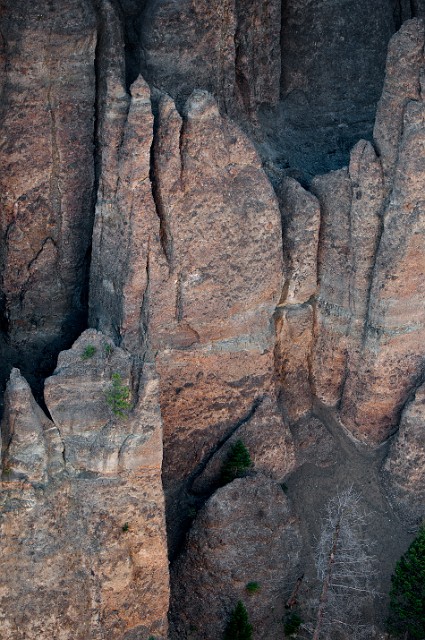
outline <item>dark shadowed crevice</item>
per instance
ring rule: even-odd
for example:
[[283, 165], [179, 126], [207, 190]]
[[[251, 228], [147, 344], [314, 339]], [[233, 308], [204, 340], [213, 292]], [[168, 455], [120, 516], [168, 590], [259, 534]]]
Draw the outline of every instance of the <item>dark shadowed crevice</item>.
[[282, 0], [281, 56], [281, 98], [278, 107], [264, 106], [259, 114], [266, 140], [261, 147], [261, 157], [270, 159], [283, 174], [291, 175], [305, 184], [315, 175], [338, 169], [348, 164], [350, 150], [361, 138], [371, 142], [377, 104], [382, 91], [388, 42], [404, 20], [410, 17], [410, 10], [406, 9], [405, 0], [378, 0], [372, 4], [367, 0], [318, 0], [314, 3], [307, 0]]
[[141, 70], [142, 58], [141, 28], [144, 10], [148, 0], [116, 0], [118, 6], [120, 10], [124, 34], [125, 52], [126, 84], [127, 90], [136, 79], [139, 75]]
[[172, 236], [166, 212], [164, 208], [160, 193], [158, 182], [155, 169], [156, 157], [155, 159], [156, 147], [155, 143], [158, 133], [159, 125], [158, 104], [153, 100], [152, 107], [152, 112], [154, 116], [153, 133], [152, 142], [150, 150], [150, 171], [149, 176], [155, 208], [159, 220], [160, 228], [160, 241], [163, 252], [170, 270], [172, 269], [173, 255], [173, 245]]

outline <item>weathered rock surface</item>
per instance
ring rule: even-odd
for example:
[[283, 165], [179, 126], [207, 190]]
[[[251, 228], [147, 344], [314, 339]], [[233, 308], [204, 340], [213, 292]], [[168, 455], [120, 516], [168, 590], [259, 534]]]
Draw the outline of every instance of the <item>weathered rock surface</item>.
[[[119, 640], [167, 638], [168, 566], [165, 533], [164, 500], [161, 483], [162, 431], [158, 395], [158, 381], [150, 365], [145, 365], [138, 389], [138, 400], [126, 420], [114, 414], [107, 402], [106, 391], [111, 387], [111, 371], [129, 376], [129, 356], [96, 330], [89, 330], [83, 334], [70, 351], [62, 353], [55, 374], [46, 382], [46, 401], [53, 419], [49, 420], [35, 402], [25, 381], [15, 369], [8, 385], [6, 408], [2, 423], [3, 469], [0, 497], [0, 521], [3, 570], [0, 577], [0, 611], [3, 637], [8, 640], [55, 638], [87, 640], [106, 637]], [[96, 351], [86, 358], [88, 345]]]
[[281, 399], [290, 419], [294, 421], [311, 409], [311, 385], [314, 394], [325, 403], [339, 408], [342, 422], [356, 437], [371, 443], [381, 443], [396, 427], [401, 409], [411, 390], [422, 379], [424, 362], [422, 345], [425, 322], [423, 299], [425, 283], [425, 253], [423, 240], [422, 191], [424, 180], [420, 159], [423, 153], [423, 104], [420, 92], [420, 79], [423, 68], [424, 29], [421, 20], [410, 20], [392, 39], [388, 56], [386, 81], [376, 120], [375, 133], [379, 156], [369, 142], [359, 141], [351, 151], [349, 167], [316, 177], [311, 188], [320, 201], [320, 232], [317, 263], [318, 290], [314, 305], [314, 346], [311, 350], [311, 309], [304, 304], [315, 292], [315, 261], [319, 220], [316, 201], [291, 179], [285, 178], [279, 191], [285, 237], [284, 264], [286, 281], [276, 318], [277, 336], [276, 361], [282, 387]]
[[319, 290], [316, 305], [315, 330], [315, 345], [312, 362], [312, 376], [315, 394], [326, 403], [332, 405], [336, 404], [340, 397], [346, 365], [347, 351], [347, 338], [350, 324], [349, 291], [348, 284], [349, 276], [351, 183], [347, 169], [343, 169], [315, 178], [313, 188], [321, 203], [321, 232], [318, 259]]
[[318, 0], [313, 3], [308, 0], [286, 0], [282, 7], [281, 56], [281, 96], [277, 108], [263, 108], [260, 112], [260, 119], [267, 143], [263, 146], [265, 158], [274, 162], [274, 169], [308, 182], [316, 175], [348, 165], [350, 151], [360, 138], [371, 140], [376, 106], [382, 90], [388, 41], [401, 25], [402, 21], [412, 17], [410, 2], [403, 0], [377, 0], [372, 4], [366, 0]]
[[224, 110], [232, 114], [240, 113], [249, 118], [255, 118], [257, 107], [263, 103], [276, 104], [279, 98], [280, 56], [280, 2], [273, 0], [266, 3], [256, 0], [240, 3], [230, 0], [223, 1], [187, 0], [177, 3], [168, 0], [161, 2], [147, 2], [146, 7], [140, 18], [141, 71], [149, 83], [170, 94], [181, 106], [194, 89], [206, 89], [214, 95]]
[[301, 418], [297, 423], [292, 426], [291, 431], [294, 442], [296, 457], [298, 465], [307, 464], [313, 464], [319, 467], [327, 468], [337, 463], [337, 448], [331, 433], [318, 418], [313, 415], [309, 415]]
[[370, 143], [361, 140], [352, 150], [349, 167], [317, 178], [313, 182], [313, 187], [321, 202], [321, 239], [319, 249], [319, 285], [315, 321], [315, 345], [312, 364], [312, 374], [316, 396], [332, 406], [339, 401], [343, 391], [348, 369], [355, 369], [359, 364], [358, 352], [362, 343], [370, 297], [370, 290], [377, 248], [380, 235], [383, 204], [383, 182], [381, 165]]
[[285, 286], [280, 304], [301, 304], [306, 302], [317, 293], [317, 261], [320, 221], [320, 206], [316, 197], [311, 193], [307, 191], [293, 178], [284, 178], [278, 191], [280, 208], [282, 215], [282, 228], [284, 240], [284, 266]]
[[53, 473], [61, 471], [63, 467], [63, 445], [58, 430], [35, 401], [28, 383], [21, 375], [18, 369], [12, 369], [11, 376], [6, 388], [4, 416], [1, 427], [1, 434], [3, 454], [2, 459], [3, 473], [6, 477], [12, 473], [18, 477], [27, 479], [34, 483], [47, 481], [46, 474], [48, 470]]
[[291, 305], [287, 307], [279, 307], [275, 314], [276, 334], [275, 359], [277, 374], [280, 384], [280, 400], [283, 405], [284, 411], [290, 422], [295, 422], [312, 409], [311, 364], [311, 357], [313, 345], [313, 325], [314, 315], [312, 306], [308, 304], [302, 305]]
[[[171, 638], [194, 638], [216, 640], [222, 636], [231, 611], [239, 599], [244, 601], [254, 628], [254, 639], [266, 637], [271, 640], [282, 638], [284, 605], [296, 581], [300, 538], [297, 524], [291, 516], [287, 500], [279, 485], [260, 474], [254, 477], [238, 479], [217, 491], [200, 512], [189, 535], [186, 550], [174, 565], [174, 599], [176, 606], [171, 615]], [[250, 582], [257, 582], [261, 588], [250, 596], [245, 587]]]
[[393, 431], [399, 419], [400, 411], [410, 392], [423, 375], [424, 355], [422, 347], [425, 335], [425, 309], [423, 302], [425, 291], [425, 262], [423, 185], [425, 177], [422, 165], [418, 160], [422, 153], [425, 133], [424, 122], [424, 106], [422, 101], [412, 101], [407, 103], [404, 114], [403, 132], [390, 199], [384, 213], [382, 234], [376, 256], [371, 286], [366, 328], [358, 368], [350, 373], [342, 405], [342, 419], [356, 436], [374, 442], [380, 442]]
[[[422, 376], [424, 357], [422, 347], [425, 328], [425, 309], [423, 303], [425, 284], [425, 260], [422, 186], [425, 177], [418, 158], [422, 153], [425, 129], [423, 124], [424, 108], [421, 100], [408, 102], [404, 109], [403, 132], [398, 149], [397, 160], [390, 198], [384, 213], [382, 233], [376, 258], [371, 286], [367, 323], [359, 366], [349, 375], [342, 407], [342, 417], [346, 425], [359, 437], [377, 442], [385, 438], [396, 426], [400, 411], [410, 391]], [[423, 23], [413, 21], [407, 25], [411, 32], [413, 26], [423, 34]], [[389, 131], [394, 124], [391, 119], [386, 123]], [[395, 37], [396, 42], [406, 34], [402, 33]]]
[[290, 431], [285, 423], [274, 399], [267, 396], [255, 409], [252, 416], [235, 430], [231, 437], [226, 440], [208, 462], [206, 466], [190, 485], [191, 492], [203, 494], [211, 493], [212, 488], [219, 486], [221, 470], [223, 465], [227, 458], [231, 448], [238, 440], [242, 441], [249, 450], [254, 469], [280, 483], [295, 467], [295, 456], [294, 447]]
[[[177, 116], [167, 100], [161, 106], [155, 162], [157, 167], [158, 191], [162, 219], [168, 232], [172, 291], [176, 306], [174, 312], [175, 331], [170, 334], [162, 308], [155, 305], [152, 319], [153, 341], [161, 350], [157, 360], [161, 381], [164, 430], [166, 440], [167, 478], [183, 477], [193, 465], [193, 453], [185, 466], [180, 463], [187, 456], [177, 454], [180, 447], [190, 446], [198, 463], [208, 450], [240, 420], [248, 414], [255, 401], [270, 391], [273, 374], [273, 331], [270, 320], [281, 292], [282, 268], [280, 217], [276, 199], [262, 170], [254, 150], [244, 135], [230, 122], [223, 119], [209, 94], [199, 92], [189, 99], [178, 139], [175, 125]], [[183, 330], [190, 338], [191, 345], [176, 342]], [[181, 181], [177, 181], [172, 159], [179, 161]], [[208, 241], [208, 253], [204, 249], [204, 242]], [[181, 461], [175, 465], [176, 455]]]
[[[110, 163], [106, 161], [95, 223], [92, 277], [91, 320], [141, 356], [154, 352], [160, 380], [165, 452], [164, 479], [166, 487], [174, 492], [213, 449], [218, 441], [229, 436], [237, 425], [249, 417], [253, 407], [268, 394], [273, 397], [274, 362], [273, 357], [274, 335], [271, 318], [282, 289], [282, 259], [280, 213], [272, 188], [261, 168], [256, 152], [244, 134], [230, 121], [222, 117], [212, 96], [202, 91], [195, 92], [187, 102], [183, 117], [179, 115], [171, 99], [165, 95], [160, 102], [156, 134], [152, 133], [153, 118], [150, 110], [148, 86], [139, 78], [131, 88], [132, 97], [127, 120], [113, 121], [116, 128], [122, 122], [121, 147]], [[178, 520], [181, 511], [174, 497], [169, 500]], [[154, 175], [148, 174], [152, 141]], [[117, 166], [120, 177], [118, 184], [111, 179]]]
[[382, 162], [387, 193], [391, 190], [398, 156], [399, 147], [403, 130], [403, 121], [405, 108], [408, 101], [420, 99], [421, 87], [420, 75], [424, 64], [423, 58], [424, 30], [422, 21], [412, 20], [405, 23], [397, 34], [391, 39], [388, 49], [385, 79], [382, 95], [378, 103], [374, 133], [374, 137]]
[[[9, 376], [2, 425], [2, 486], [0, 508], [3, 571], [0, 577], [0, 616], [6, 640], [49, 638], [128, 640], [167, 637], [168, 582], [161, 475], [163, 417], [166, 493], [172, 558], [176, 556], [193, 512], [217, 486], [221, 467], [233, 442], [243, 439], [255, 464], [247, 477], [217, 491], [199, 514], [175, 570], [174, 636], [219, 638], [229, 612], [240, 597], [245, 598], [258, 637], [281, 638], [282, 607], [294, 584], [299, 535], [277, 480], [302, 499], [303, 537], [311, 543], [318, 527], [316, 509], [348, 474], [374, 499], [395, 559], [400, 547], [375, 470], [384, 449], [373, 451], [343, 440], [341, 424], [357, 438], [376, 446], [400, 427], [391, 445], [383, 476], [393, 498], [411, 520], [423, 516], [423, 404], [425, 309], [424, 183], [423, 22], [409, 19], [391, 41], [385, 81], [372, 139], [373, 112], [382, 87], [386, 43], [401, 21], [424, 14], [424, 0], [367, 0], [270, 1], [73, 0], [60, 10], [47, 0], [3, 0], [0, 9], [1, 172], [2, 210], [0, 225], [0, 385]], [[88, 265], [92, 243], [88, 330], [59, 358], [57, 368], [44, 385], [48, 417], [36, 402], [29, 387], [53, 370], [53, 358], [86, 327]], [[254, 138], [276, 189], [276, 198], [253, 145], [229, 115]], [[261, 591], [249, 597], [244, 588], [247, 581], [260, 581]]]
[[0, 152], [2, 208], [0, 226], [1, 316], [8, 357], [33, 378], [52, 368], [53, 358], [61, 348], [73, 341], [81, 331], [86, 319], [87, 275], [88, 267], [87, 256], [91, 241], [94, 168], [93, 159], [93, 138], [94, 128], [96, 19], [92, 4], [83, 0], [72, 0], [63, 7], [43, 0], [10, 2], [2, 2], [1, 23], [3, 54], [3, 85], [1, 105], [2, 143]]
[[414, 398], [406, 406], [402, 414], [399, 429], [391, 445], [390, 451], [384, 467], [384, 479], [390, 485], [391, 491], [396, 503], [403, 510], [403, 514], [410, 520], [416, 519], [418, 523], [425, 515], [425, 384], [416, 391]]

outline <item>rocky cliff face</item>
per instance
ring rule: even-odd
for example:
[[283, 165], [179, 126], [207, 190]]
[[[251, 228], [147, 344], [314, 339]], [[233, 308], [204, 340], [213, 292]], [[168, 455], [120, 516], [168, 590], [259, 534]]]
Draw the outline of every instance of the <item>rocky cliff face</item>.
[[[367, 2], [233, 1], [205, 3], [140, 0], [73, 0], [60, 7], [45, 0], [2, 1], [0, 16], [1, 149], [1, 381], [3, 386], [1, 524], [3, 562], [0, 609], [5, 638], [63, 638], [135, 640], [167, 637], [170, 553], [172, 593], [170, 638], [219, 638], [238, 598], [246, 601], [256, 637], [282, 638], [285, 602], [310, 616], [315, 586], [311, 549], [327, 499], [344, 486], [354, 485], [371, 515], [371, 538], [384, 531], [390, 564], [398, 557], [423, 515], [425, 268], [423, 199], [424, 127], [422, 92], [425, 6], [420, 2], [381, 0], [371, 10]], [[221, 469], [239, 440], [248, 447], [253, 465], [247, 475], [222, 488]], [[381, 562], [378, 590], [386, 590], [392, 567]], [[261, 582], [261, 591], [251, 598], [245, 588], [250, 581]]]

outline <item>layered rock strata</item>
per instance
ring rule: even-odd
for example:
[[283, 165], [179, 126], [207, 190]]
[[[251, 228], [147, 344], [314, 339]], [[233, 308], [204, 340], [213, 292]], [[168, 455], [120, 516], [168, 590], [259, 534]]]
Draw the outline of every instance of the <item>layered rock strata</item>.
[[366, 142], [359, 142], [352, 151], [349, 168], [318, 177], [313, 182], [313, 188], [321, 203], [321, 235], [319, 251], [319, 284], [315, 321], [315, 346], [313, 354], [312, 375], [315, 394], [327, 404], [340, 406], [341, 421], [356, 437], [370, 443], [381, 443], [396, 427], [401, 409], [410, 392], [422, 379], [424, 362], [422, 349], [425, 320], [423, 304], [425, 273], [421, 192], [424, 178], [419, 159], [423, 143], [423, 104], [418, 91], [422, 66], [423, 22], [413, 19], [405, 24], [390, 44], [386, 84], [378, 111], [375, 133], [380, 155]]
[[[342, 402], [342, 419], [357, 436], [377, 443], [392, 432], [398, 423], [400, 411], [410, 392], [422, 379], [425, 362], [422, 347], [425, 335], [425, 307], [423, 303], [425, 291], [425, 263], [423, 187], [425, 176], [419, 159], [423, 153], [424, 135], [424, 105], [420, 95], [416, 101], [411, 94], [413, 83], [409, 76], [416, 72], [416, 87], [420, 87], [420, 79], [424, 66], [422, 51], [424, 40], [424, 28], [422, 20], [407, 22], [394, 38], [389, 53], [387, 82], [396, 86], [384, 90], [377, 118], [380, 134], [376, 141], [382, 145], [381, 159], [386, 177], [393, 175], [385, 204], [382, 232], [373, 267], [366, 326], [361, 353], [361, 361], [356, 370], [349, 373]], [[391, 160], [394, 154], [389, 143], [387, 152], [382, 140], [391, 138], [381, 132], [385, 130], [401, 131], [395, 163]], [[405, 106], [387, 113], [384, 106], [388, 100], [386, 91]], [[404, 74], [405, 58], [412, 60], [410, 74]], [[393, 50], [405, 53], [396, 59], [401, 61], [394, 66]]]
[[317, 266], [320, 223], [321, 219], [319, 202], [313, 194], [308, 192], [293, 178], [284, 178], [278, 191], [281, 212], [284, 243], [284, 270], [285, 282], [280, 301], [275, 313], [276, 336], [275, 363], [280, 386], [280, 401], [289, 420], [293, 423], [312, 409], [311, 372], [311, 356], [313, 344], [313, 300], [317, 292]]
[[113, 375], [120, 374], [122, 388], [133, 387], [130, 356], [97, 331], [89, 330], [84, 333], [70, 350], [62, 353], [55, 373], [46, 383], [46, 402], [53, 420], [48, 419], [34, 400], [28, 384], [15, 368], [7, 386], [5, 411], [1, 427], [3, 450], [2, 454], [1, 515], [2, 561], [0, 609], [3, 637], [8, 640], [58, 638], [83, 640], [107, 637], [113, 640], [147, 639], [153, 635], [157, 638], [167, 638], [168, 569], [161, 474], [162, 452], [162, 429], [158, 396], [158, 380], [150, 367], [145, 368], [137, 390], [132, 396], [135, 408], [120, 416], [109, 394], [114, 394]]

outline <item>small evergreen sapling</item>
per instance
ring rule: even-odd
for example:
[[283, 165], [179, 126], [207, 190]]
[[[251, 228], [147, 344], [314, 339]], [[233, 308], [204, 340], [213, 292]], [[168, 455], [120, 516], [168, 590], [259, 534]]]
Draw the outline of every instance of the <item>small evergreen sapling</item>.
[[85, 348], [81, 356], [83, 360], [87, 360], [91, 358], [95, 355], [96, 351], [96, 347], [94, 345], [90, 344], [85, 347]]
[[248, 450], [242, 440], [237, 440], [232, 446], [227, 457], [227, 458], [222, 467], [220, 480], [222, 485], [224, 485], [239, 477], [242, 477], [247, 470], [252, 466], [251, 458]]
[[425, 636], [425, 526], [423, 526], [417, 537], [397, 563], [392, 578], [392, 587], [390, 593], [390, 604], [389, 627], [392, 633], [410, 640], [423, 640]]
[[237, 605], [232, 612], [231, 616], [224, 635], [224, 640], [252, 640], [253, 636], [252, 634], [253, 628], [249, 621], [247, 611], [242, 601], [238, 601]]
[[114, 415], [121, 418], [126, 418], [131, 408], [130, 395], [130, 391], [129, 387], [123, 384], [121, 376], [119, 373], [113, 373], [111, 379], [112, 384], [106, 395], [107, 402]]

